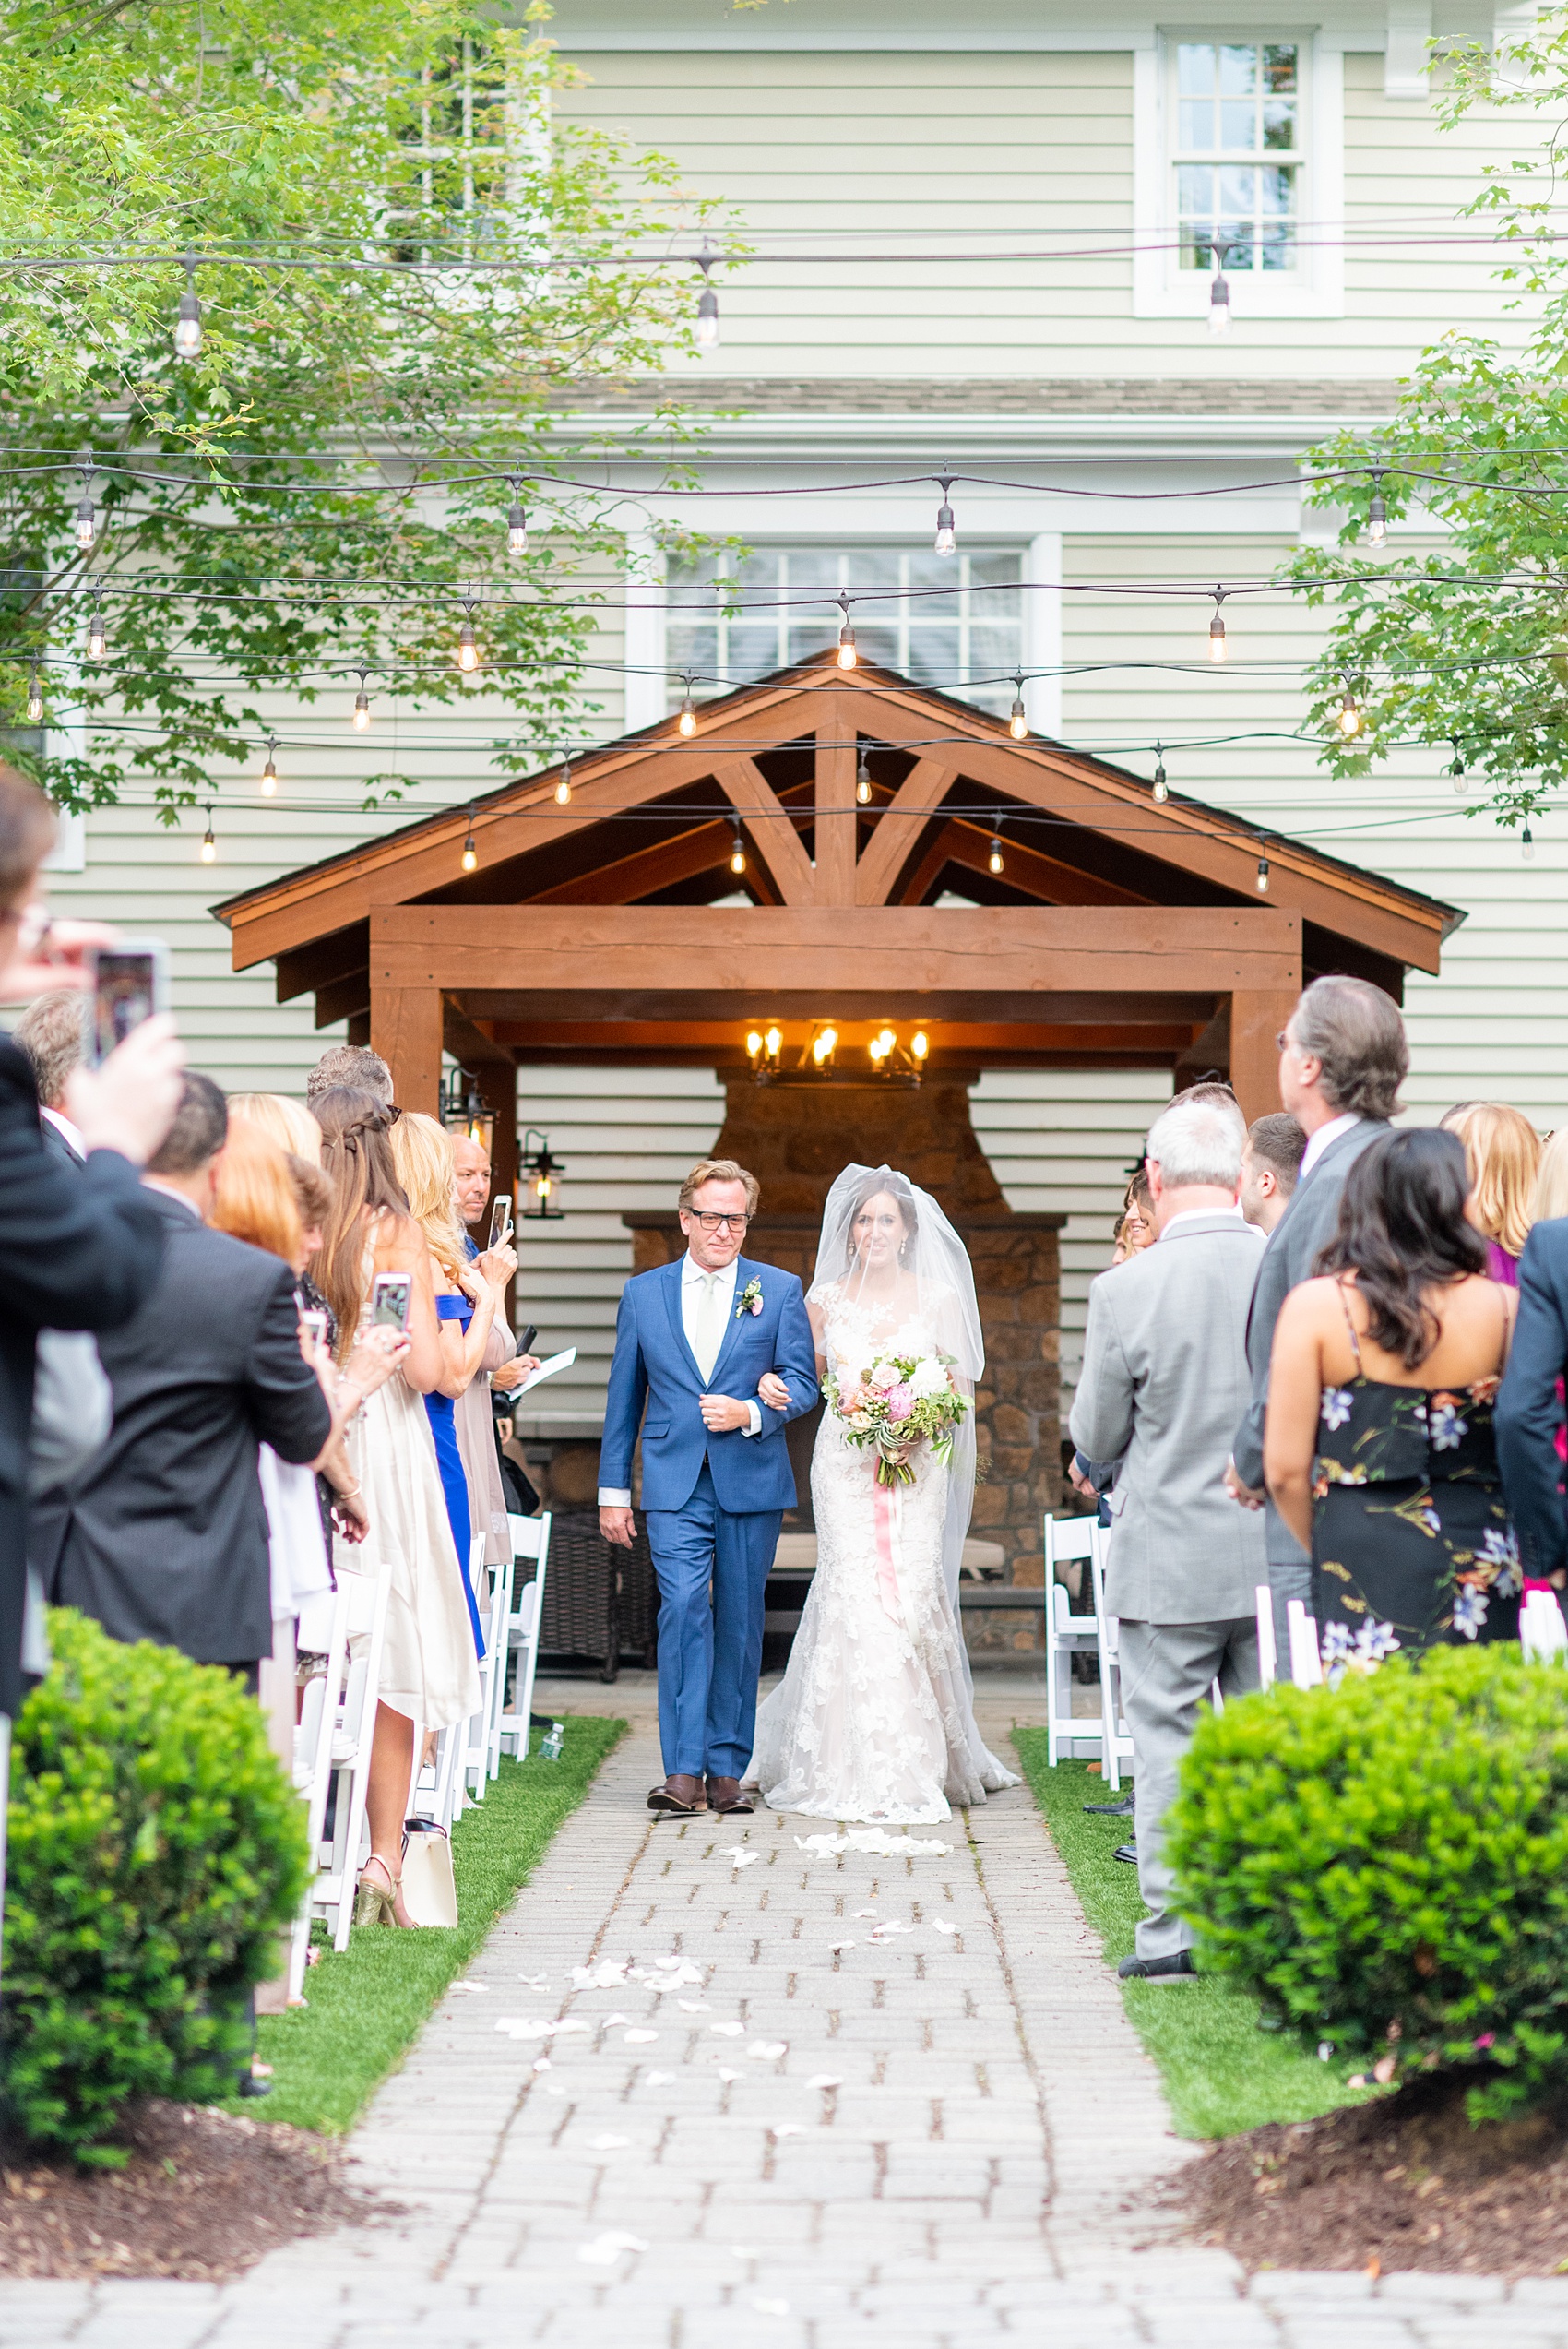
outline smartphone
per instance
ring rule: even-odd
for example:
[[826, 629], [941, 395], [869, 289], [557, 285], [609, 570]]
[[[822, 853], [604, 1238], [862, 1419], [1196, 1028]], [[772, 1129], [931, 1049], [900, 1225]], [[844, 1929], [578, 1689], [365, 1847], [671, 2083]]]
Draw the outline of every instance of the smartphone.
[[328, 1316], [325, 1308], [306, 1307], [301, 1313], [301, 1325], [307, 1334], [313, 1348], [318, 1348], [326, 1341]]
[[537, 1334], [537, 1325], [530, 1324], [523, 1331], [517, 1342], [517, 1353], [525, 1355], [529, 1354]]
[[488, 1248], [493, 1250], [506, 1243], [510, 1238], [513, 1228], [513, 1209], [510, 1196], [504, 1193], [495, 1198], [493, 1208]]
[[374, 1325], [392, 1327], [406, 1332], [411, 1294], [411, 1273], [382, 1273], [374, 1276], [373, 1284], [372, 1320]]
[[85, 997], [86, 1058], [89, 1066], [100, 1066], [112, 1051], [153, 1013], [169, 1008], [169, 949], [162, 939], [125, 939], [113, 946], [88, 949], [84, 959], [89, 982]]

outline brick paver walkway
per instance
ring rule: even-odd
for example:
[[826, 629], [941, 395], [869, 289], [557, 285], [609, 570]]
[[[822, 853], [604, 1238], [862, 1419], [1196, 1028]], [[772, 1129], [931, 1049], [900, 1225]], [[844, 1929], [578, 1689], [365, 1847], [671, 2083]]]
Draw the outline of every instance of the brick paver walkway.
[[[659, 1769], [647, 1711], [461, 1985], [448, 1996], [356, 2140], [361, 2177], [406, 2207], [402, 2220], [291, 2247], [230, 2288], [141, 2283], [0, 2285], [0, 2349], [70, 2341], [100, 2349], [366, 2349], [374, 2343], [445, 2349], [539, 2343], [554, 2349], [956, 2348], [1015, 2341], [1075, 2348], [1348, 2349], [1568, 2343], [1568, 2279], [1504, 2289], [1490, 2281], [1280, 2275], [1246, 2281], [1229, 2258], [1180, 2244], [1122, 2207], [1187, 2154], [1027, 1793], [1018, 1789], [944, 1829], [910, 1832], [946, 1850], [898, 1854], [800, 1847], [820, 1824], [793, 1818], [649, 1826], [642, 1799]], [[1007, 1722], [981, 1721], [997, 1746]]]

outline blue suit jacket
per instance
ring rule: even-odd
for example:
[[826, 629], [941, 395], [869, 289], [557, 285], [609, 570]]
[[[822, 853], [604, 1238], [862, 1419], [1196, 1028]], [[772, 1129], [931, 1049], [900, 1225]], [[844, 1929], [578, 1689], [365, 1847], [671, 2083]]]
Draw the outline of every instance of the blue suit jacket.
[[[796, 1494], [783, 1432], [788, 1421], [810, 1410], [818, 1399], [814, 1343], [798, 1278], [741, 1257], [736, 1265], [735, 1305], [752, 1280], [761, 1282], [763, 1311], [732, 1313], [711, 1377], [704, 1382], [683, 1330], [681, 1286], [684, 1258], [631, 1279], [622, 1294], [608, 1392], [600, 1473], [601, 1487], [630, 1488], [633, 1451], [642, 1425], [642, 1505], [653, 1510], [681, 1509], [691, 1497], [707, 1459], [719, 1507], [731, 1514], [779, 1510], [794, 1505]], [[700, 1415], [699, 1400], [706, 1392], [754, 1401], [759, 1378], [770, 1369], [781, 1376], [792, 1398], [787, 1411], [758, 1404], [763, 1428], [754, 1437], [739, 1429], [710, 1435]]]
[[1561, 1415], [1555, 1383], [1568, 1369], [1568, 1219], [1551, 1219], [1533, 1226], [1520, 1261], [1518, 1310], [1509, 1361], [1497, 1402], [1494, 1424], [1506, 1501], [1519, 1539], [1526, 1575], [1541, 1579], [1568, 1565], [1568, 1522], [1559, 1487], [1563, 1474], [1554, 1438]]

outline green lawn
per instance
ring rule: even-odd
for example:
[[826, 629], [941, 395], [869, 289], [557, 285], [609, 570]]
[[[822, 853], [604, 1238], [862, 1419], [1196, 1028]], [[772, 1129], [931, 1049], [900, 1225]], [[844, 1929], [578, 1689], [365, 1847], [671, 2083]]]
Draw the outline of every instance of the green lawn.
[[[1347, 2084], [1350, 2066], [1341, 2061], [1321, 2062], [1288, 2035], [1260, 2031], [1257, 2000], [1221, 1977], [1167, 1985], [1134, 1982], [1123, 1985], [1128, 2014], [1160, 2069], [1179, 2134], [1202, 2138], [1222, 2138], [1268, 2122], [1305, 2120], [1364, 2097]], [[1047, 1732], [1042, 1728], [1018, 1728], [1014, 1744], [1087, 1919], [1102, 1939], [1110, 1964], [1133, 1951], [1134, 1925], [1144, 1914], [1134, 1867], [1113, 1860], [1112, 1851], [1130, 1837], [1131, 1820], [1086, 1816], [1083, 1804], [1108, 1799], [1103, 1781], [1082, 1761], [1062, 1761], [1053, 1771], [1047, 1763]]]
[[466, 1965], [570, 1813], [578, 1806], [600, 1765], [626, 1728], [624, 1721], [585, 1716], [567, 1718], [564, 1754], [557, 1763], [540, 1759], [538, 1731], [527, 1762], [505, 1761], [483, 1803], [465, 1813], [453, 1832], [453, 1857], [460, 1922], [456, 1930], [355, 1928], [342, 1956], [327, 1948], [304, 1977], [308, 2007], [258, 2021], [258, 2054], [274, 2068], [273, 2093], [262, 2103], [234, 2101], [230, 2109], [259, 2121], [287, 2123], [333, 2135], [350, 2128], [373, 2091], [398, 2064], [443, 1991]]

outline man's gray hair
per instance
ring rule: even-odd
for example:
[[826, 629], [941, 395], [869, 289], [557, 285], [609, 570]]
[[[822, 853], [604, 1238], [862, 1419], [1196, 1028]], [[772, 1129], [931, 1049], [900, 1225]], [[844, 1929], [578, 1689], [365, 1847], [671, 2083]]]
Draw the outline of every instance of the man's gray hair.
[[1389, 1119], [1398, 1107], [1397, 1094], [1409, 1068], [1408, 1042], [1399, 1008], [1384, 990], [1368, 981], [1343, 975], [1326, 975], [1313, 982], [1300, 997], [1289, 1025], [1298, 1049], [1322, 1062], [1322, 1094], [1335, 1112], [1375, 1119]]
[[390, 1106], [394, 1099], [394, 1087], [391, 1073], [384, 1058], [368, 1047], [344, 1043], [327, 1047], [306, 1079], [306, 1102], [311, 1105], [327, 1091], [342, 1087], [366, 1091]]
[[1158, 1163], [1166, 1189], [1202, 1186], [1235, 1189], [1240, 1181], [1247, 1128], [1238, 1107], [1212, 1099], [1192, 1102], [1180, 1095], [1154, 1124], [1147, 1137], [1146, 1158]]
[[83, 995], [78, 989], [54, 989], [39, 996], [28, 1006], [11, 1034], [32, 1066], [41, 1104], [59, 1109], [64, 1107], [64, 1086], [71, 1072], [82, 1062], [84, 1051]]

